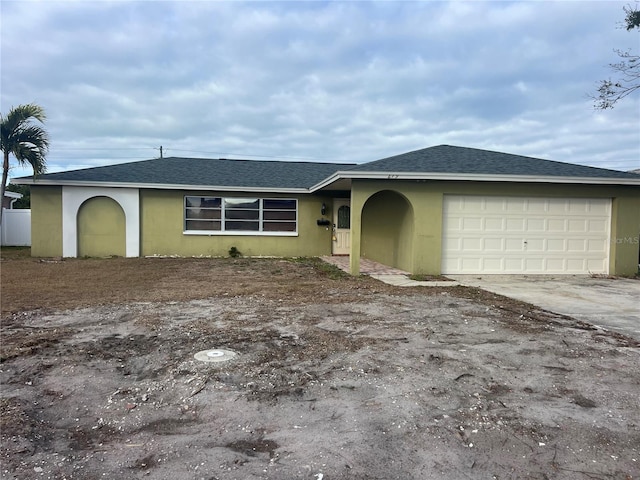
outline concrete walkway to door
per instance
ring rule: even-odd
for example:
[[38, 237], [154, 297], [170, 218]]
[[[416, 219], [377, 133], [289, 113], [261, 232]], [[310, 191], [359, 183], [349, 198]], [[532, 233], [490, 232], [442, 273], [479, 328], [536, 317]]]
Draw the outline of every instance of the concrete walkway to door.
[[482, 275], [447, 275], [447, 277], [453, 279], [466, 286], [471, 286], [532, 304], [552, 312], [567, 315], [603, 328], [630, 336], [640, 341], [640, 280], [634, 279], [593, 277], [586, 275]]
[[[387, 266], [361, 257], [360, 262], [360, 274], [367, 275], [402, 275], [409, 276], [408, 272], [393, 267]], [[349, 255], [333, 255], [331, 256], [327, 256], [321, 257], [322, 260], [335, 266], [348, 273], [350, 272], [350, 259]]]
[[[458, 282], [446, 280], [430, 280], [426, 281], [412, 280], [409, 272], [382, 264], [365, 258], [360, 258], [360, 274], [369, 276], [385, 283], [396, 286], [405, 287], [423, 286], [426, 287], [449, 287], [461, 285]], [[334, 255], [332, 256], [325, 256], [321, 257], [322, 260], [335, 266], [350, 274], [350, 258], [348, 255], [338, 256]]]

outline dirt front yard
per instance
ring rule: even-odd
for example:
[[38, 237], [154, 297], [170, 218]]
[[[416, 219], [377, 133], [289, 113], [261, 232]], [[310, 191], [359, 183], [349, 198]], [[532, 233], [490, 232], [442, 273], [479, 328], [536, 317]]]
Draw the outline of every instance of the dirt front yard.
[[[37, 260], [19, 251], [3, 251], [0, 381], [1, 478], [6, 479], [415, 479], [640, 479], [640, 344], [628, 338], [598, 330], [580, 322], [472, 288], [395, 288], [365, 277], [352, 278], [314, 259], [139, 259]], [[239, 355], [226, 363], [200, 362], [193, 355], [211, 348], [229, 349]]]

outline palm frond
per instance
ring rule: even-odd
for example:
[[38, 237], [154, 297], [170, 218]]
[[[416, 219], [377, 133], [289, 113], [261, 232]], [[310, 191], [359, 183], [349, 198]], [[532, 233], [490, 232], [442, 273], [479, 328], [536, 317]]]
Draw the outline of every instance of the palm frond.
[[42, 127], [35, 125], [29, 125], [18, 131], [14, 137], [16, 143], [28, 143], [38, 148], [45, 156], [48, 151], [49, 143], [49, 138], [47, 132]]
[[42, 174], [46, 171], [46, 158], [41, 154], [40, 150], [31, 145], [25, 144], [19, 144], [12, 152], [19, 164], [23, 165], [30, 164], [33, 170], [34, 176]]
[[47, 132], [42, 126], [32, 123], [36, 121], [42, 123], [47, 118], [43, 108], [35, 104], [27, 104], [12, 108], [6, 116], [0, 116], [0, 150], [11, 153], [19, 164], [29, 164], [33, 167], [34, 176], [44, 173], [46, 169], [46, 157], [49, 147], [49, 137]]

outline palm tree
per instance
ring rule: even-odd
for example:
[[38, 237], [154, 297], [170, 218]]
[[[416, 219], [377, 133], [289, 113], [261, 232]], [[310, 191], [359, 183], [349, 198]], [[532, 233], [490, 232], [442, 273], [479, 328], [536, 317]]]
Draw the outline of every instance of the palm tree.
[[[43, 108], [35, 104], [25, 104], [11, 109], [6, 116], [0, 115], [0, 149], [3, 153], [3, 168], [0, 199], [4, 198], [5, 191], [9, 168], [9, 157], [11, 153], [20, 165], [30, 164], [33, 169], [34, 177], [46, 171], [46, 156], [49, 145], [49, 138], [45, 129], [41, 126], [33, 123], [34, 120], [43, 123], [46, 118]], [[2, 220], [2, 211], [0, 207], [0, 224]]]

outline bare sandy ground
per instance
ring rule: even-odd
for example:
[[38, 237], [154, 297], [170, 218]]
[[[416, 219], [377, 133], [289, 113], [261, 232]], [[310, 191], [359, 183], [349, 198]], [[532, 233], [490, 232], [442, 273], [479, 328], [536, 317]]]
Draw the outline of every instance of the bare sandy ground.
[[[347, 280], [321, 281], [325, 288], [316, 295], [295, 296], [286, 286], [288, 264], [283, 264], [282, 295], [255, 292], [181, 301], [140, 301], [80, 308], [14, 312], [2, 317], [1, 474], [2, 479], [435, 479], [631, 479], [640, 478], [640, 349], [637, 341], [596, 329], [586, 324], [496, 296], [471, 295], [469, 289], [405, 290], [385, 288], [370, 279], [360, 284]], [[205, 363], [194, 359], [195, 352], [216, 347], [230, 349], [239, 355], [227, 363]], [[294, 271], [314, 274], [313, 268], [297, 266]], [[301, 279], [291, 274], [291, 283]]]

